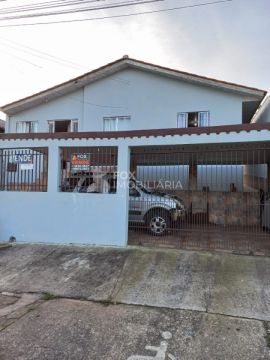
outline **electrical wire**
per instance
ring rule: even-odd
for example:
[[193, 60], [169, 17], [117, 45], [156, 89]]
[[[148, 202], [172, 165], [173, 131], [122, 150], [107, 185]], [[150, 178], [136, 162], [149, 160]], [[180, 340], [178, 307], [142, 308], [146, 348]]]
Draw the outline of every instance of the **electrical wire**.
[[200, 7], [213, 5], [230, 2], [234, 1], [232, 0], [218, 0], [220, 1], [215, 1], [195, 4], [177, 7], [176, 7], [161, 9], [131, 13], [125, 14], [113, 15], [98, 17], [79, 19], [59, 20], [47, 22], [24, 23], [23, 23], [0, 25], [0, 28], [14, 27], [25, 26], [46, 25], [55, 24], [71, 23], [76, 22], [92, 21], [99, 20], [112, 19], [128, 17], [141, 15], [159, 13], [185, 9], [190, 8]]
[[5, 46], [10, 48], [39, 58], [57, 63], [63, 66], [70, 67], [78, 69], [78, 68], [82, 69], [86, 69], [86, 66], [83, 66], [54, 56], [28, 47], [26, 47], [32, 50], [23, 49], [25, 48], [22, 48], [26, 46], [20, 46], [20, 47], [16, 45], [16, 46], [8, 44], [1, 42], [1, 37], [0, 40], [0, 46]]
[[[40, 10], [57, 7], [58, 8], [69, 6], [80, 5], [84, 5], [88, 3], [100, 2], [101, 1], [107, 1], [105, 0], [89, 0], [85, 1], [77, 0], [72, 0], [74, 1], [70, 1], [63, 3], [64, 2], [55, 1], [57, 2], [51, 1], [53, 2], [40, 3], [36, 4], [11, 7], [0, 10], [0, 14], [4, 14], [20, 12], [31, 11], [36, 10]], [[41, 5], [44, 4], [46, 5]]]
[[102, 108], [122, 109], [127, 109], [127, 107], [125, 106], [118, 106], [106, 105], [93, 103], [85, 100], [81, 100], [73, 96], [68, 94], [64, 94], [59, 91], [55, 91], [54, 89], [54, 92], [60, 96], [64, 96], [78, 102], [92, 106]]
[[[30, 55], [39, 57], [45, 60], [54, 62], [61, 65], [72, 68], [78, 68], [86, 70], [88, 69], [88, 67], [65, 59], [52, 55], [43, 51], [41, 51], [25, 45], [17, 43], [17, 42], [0, 37], [0, 41], [1, 39], [12, 44], [16, 44], [17, 48], [2, 42], [2, 45], [11, 47], [15, 49], [16, 50], [21, 51], [27, 53], [27, 51], [23, 48], [30, 49], [29, 53]], [[115, 77], [111, 80], [126, 84], [130, 84], [130, 81], [122, 78]], [[32, 63], [30, 63], [36, 66], [41, 68], [42, 67]], [[23, 57], [19, 59], [23, 60]], [[37, 53], [38, 55], [34, 54]]]
[[0, 17], [0, 21], [12, 20], [25, 19], [37, 17], [40, 17], [56, 15], [63, 15], [77, 13], [95, 11], [100, 10], [104, 10], [117, 8], [133, 6], [138, 5], [159, 2], [164, 1], [166, 0], [131, 0], [127, 1], [124, 1], [116, 3], [110, 5], [89, 7], [85, 8], [80, 8], [56, 11], [52, 12], [42, 13], [29, 14], [21, 15], [10, 16], [4, 17]]
[[1, 50], [1, 53], [5, 53], [12, 57], [14, 57], [20, 60], [33, 66], [41, 69], [43, 67], [30, 61], [19, 56], [15, 55], [14, 54], [9, 52], [5, 50]]

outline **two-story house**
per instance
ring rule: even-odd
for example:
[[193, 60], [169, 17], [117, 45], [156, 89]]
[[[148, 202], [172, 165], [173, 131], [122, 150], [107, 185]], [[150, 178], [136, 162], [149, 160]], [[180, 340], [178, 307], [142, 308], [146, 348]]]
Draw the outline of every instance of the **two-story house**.
[[163, 67], [124, 57], [124, 58], [59, 85], [2, 107], [3, 111], [8, 115], [7, 133], [44, 132], [118, 131], [152, 129], [217, 126], [249, 123], [265, 95], [265, 91], [187, 73]]
[[[149, 230], [164, 229], [155, 233], [177, 242], [191, 238], [198, 244], [194, 229], [209, 234], [213, 229], [226, 235], [232, 231], [239, 233], [261, 233], [261, 214], [260, 191], [268, 188], [268, 147], [270, 124], [252, 124], [253, 117], [265, 96], [267, 91], [201, 76], [140, 61], [125, 57], [71, 80], [10, 104], [2, 106], [1, 110], [7, 114], [6, 134], [1, 136], [1, 202], [6, 209], [0, 215], [2, 238], [13, 236], [22, 241], [45, 241], [119, 245], [124, 246], [129, 241], [139, 242], [147, 238]], [[129, 196], [129, 171], [133, 178], [148, 185]], [[182, 205], [185, 210], [182, 219], [173, 219], [171, 208]], [[137, 220], [135, 228], [144, 228], [143, 232], [133, 232], [127, 227], [132, 215]], [[162, 202], [161, 197], [173, 199], [172, 195], [182, 199], [179, 204]], [[141, 191], [148, 193], [146, 201], [150, 202], [151, 207], [146, 209]], [[258, 167], [263, 169], [262, 176], [255, 176]], [[158, 189], [164, 194], [150, 198]], [[158, 236], [152, 237], [152, 241], [157, 241]]]

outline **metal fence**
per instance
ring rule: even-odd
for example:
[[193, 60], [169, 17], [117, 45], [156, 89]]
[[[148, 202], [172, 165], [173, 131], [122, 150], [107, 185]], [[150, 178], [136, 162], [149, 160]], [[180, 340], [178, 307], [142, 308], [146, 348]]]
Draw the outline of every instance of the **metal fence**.
[[129, 211], [129, 244], [154, 245], [158, 244], [175, 247], [232, 250], [253, 252], [257, 251], [270, 252], [270, 214], [269, 181], [270, 143], [261, 144], [222, 144], [191, 146], [169, 146], [132, 148], [131, 155], [131, 171], [133, 175], [130, 184]]
[[0, 149], [0, 191], [26, 191], [47, 192], [48, 163], [48, 148], [15, 148], [11, 149]]
[[118, 152], [117, 147], [63, 147], [61, 150], [61, 170], [60, 191], [65, 192], [90, 193], [110, 193], [112, 194], [116, 192], [117, 178], [117, 154]]

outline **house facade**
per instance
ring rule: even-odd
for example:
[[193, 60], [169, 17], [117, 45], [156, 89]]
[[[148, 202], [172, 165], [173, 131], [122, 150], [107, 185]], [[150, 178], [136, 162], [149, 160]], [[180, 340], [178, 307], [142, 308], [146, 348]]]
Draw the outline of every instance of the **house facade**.
[[6, 129], [7, 133], [37, 132], [108, 131], [122, 131], [152, 129], [229, 125], [249, 123], [265, 95], [265, 91], [228, 83], [157, 66], [128, 58], [123, 58], [113, 63], [55, 87], [3, 107], [3, 110], [9, 115]]
[[[0, 216], [2, 240], [14, 235], [18, 241], [31, 241], [69, 243], [81, 243], [124, 246], [136, 237], [135, 243], [148, 238], [148, 229], [131, 233], [129, 222], [131, 215], [137, 217], [136, 230], [151, 220], [152, 229], [162, 226], [162, 215], [166, 207], [165, 221], [172, 213], [173, 202], [153, 205], [161, 201], [161, 196], [147, 198], [151, 211], [141, 209], [143, 196], [137, 194], [132, 200], [129, 186], [130, 174], [142, 183], [147, 182], [152, 192], [161, 186], [167, 197], [181, 197], [185, 214], [180, 227], [178, 218], [166, 231], [177, 243], [183, 233], [189, 234], [196, 228], [204, 232], [226, 228], [246, 234], [252, 225], [258, 234], [261, 230], [260, 190], [268, 188], [268, 142], [270, 138], [270, 126], [266, 124], [252, 124], [252, 119], [267, 92], [262, 90], [208, 78], [155, 65], [125, 57], [119, 60], [57, 86], [4, 106], [0, 109], [7, 114], [6, 134], [0, 135], [1, 147], [1, 202], [4, 206]], [[259, 179], [255, 175], [257, 167], [263, 168], [263, 175]], [[239, 201], [246, 205], [239, 210]]]

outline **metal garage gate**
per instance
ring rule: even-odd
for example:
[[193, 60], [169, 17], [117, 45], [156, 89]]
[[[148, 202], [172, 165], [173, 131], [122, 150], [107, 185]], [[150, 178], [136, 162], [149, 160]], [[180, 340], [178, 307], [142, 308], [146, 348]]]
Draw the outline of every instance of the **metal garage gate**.
[[247, 253], [261, 252], [270, 254], [270, 214], [269, 181], [270, 143], [250, 143], [248, 144], [220, 144], [202, 145], [138, 147], [131, 148], [131, 162], [130, 167], [131, 175], [129, 187], [129, 244], [138, 245], [161, 245], [184, 248], [233, 250]]

